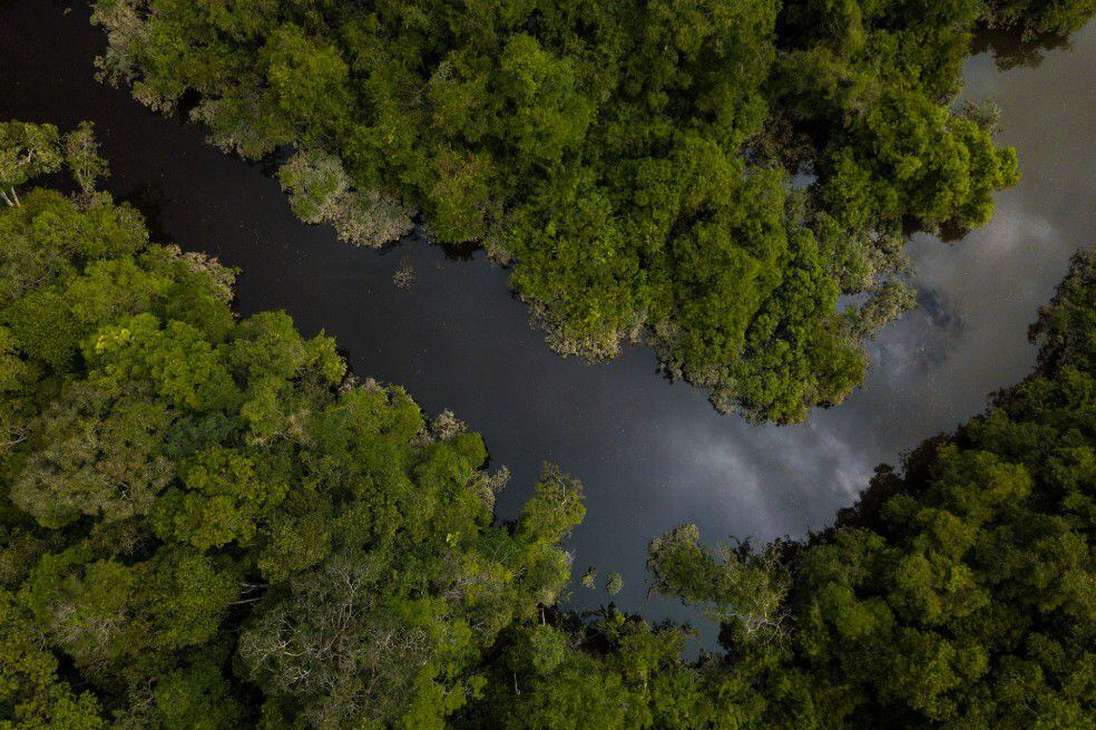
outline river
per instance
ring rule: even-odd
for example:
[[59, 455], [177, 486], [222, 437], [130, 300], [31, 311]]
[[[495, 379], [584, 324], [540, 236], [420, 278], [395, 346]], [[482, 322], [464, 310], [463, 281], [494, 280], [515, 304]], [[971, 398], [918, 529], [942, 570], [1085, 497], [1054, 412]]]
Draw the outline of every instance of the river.
[[[903, 451], [983, 410], [987, 394], [1023, 378], [1035, 360], [1025, 330], [1063, 275], [1072, 251], [1096, 241], [1096, 22], [1073, 37], [1071, 46], [1048, 51], [1040, 65], [1000, 71], [986, 52], [970, 58], [965, 69], [966, 96], [996, 100], [1002, 109], [1003, 141], [1018, 147], [1024, 178], [1018, 186], [999, 195], [993, 223], [953, 244], [920, 234], [910, 242], [921, 306], [884, 330], [871, 345], [872, 366], [865, 385], [838, 408], [816, 411], [805, 424], [790, 427], [756, 426], [715, 412], [700, 391], [661, 378], [650, 350], [634, 347], [610, 365], [590, 366], [557, 357], [528, 325], [526, 309], [508, 293], [505, 273], [478, 254], [460, 260], [414, 238], [382, 253], [339, 244], [329, 228], [303, 225], [295, 219], [269, 170], [225, 156], [204, 143], [201, 128], [150, 113], [121, 91], [94, 82], [93, 59], [105, 42], [83, 5], [46, 0], [9, 0], [0, 4], [0, 119], [53, 122], [64, 128], [92, 119], [114, 172], [106, 188], [144, 211], [157, 240], [207, 252], [240, 269], [237, 306], [243, 314], [276, 307], [287, 310], [307, 334], [323, 329], [336, 337], [356, 373], [404, 385], [430, 414], [449, 407], [484, 435], [494, 463], [509, 465], [515, 477], [498, 502], [501, 517], [511, 517], [527, 496], [544, 459], [557, 463], [586, 483], [587, 519], [570, 540], [577, 574], [593, 563], [603, 574], [618, 569], [626, 581], [616, 603], [654, 618], [688, 615], [668, 600], [646, 596], [645, 547], [650, 538], [685, 521], [698, 522], [706, 539], [797, 537], [830, 524], [836, 510], [852, 503], [879, 462], [896, 463]], [[414, 265], [417, 283], [406, 291], [393, 285], [392, 275], [405, 259]], [[598, 605], [605, 597], [576, 587], [572, 606]]]

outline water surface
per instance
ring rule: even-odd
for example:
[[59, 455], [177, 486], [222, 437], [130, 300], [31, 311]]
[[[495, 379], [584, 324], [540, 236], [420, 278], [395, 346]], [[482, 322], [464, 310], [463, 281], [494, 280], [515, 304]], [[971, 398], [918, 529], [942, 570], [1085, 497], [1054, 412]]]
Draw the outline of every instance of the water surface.
[[[791, 427], [760, 427], [716, 413], [696, 389], [660, 378], [652, 352], [634, 347], [610, 365], [590, 366], [557, 357], [528, 325], [526, 309], [507, 292], [506, 274], [479, 255], [459, 261], [414, 238], [382, 254], [337, 243], [330, 228], [304, 226], [293, 217], [278, 186], [260, 167], [227, 157], [205, 144], [200, 128], [151, 114], [121, 91], [94, 82], [92, 61], [104, 40], [88, 23], [86, 7], [47, 0], [10, 0], [0, 6], [0, 117], [53, 122], [66, 129], [83, 119], [93, 120], [114, 173], [107, 188], [143, 209], [158, 239], [213, 254], [242, 270], [238, 288], [241, 313], [283, 307], [307, 334], [323, 329], [335, 336], [357, 373], [404, 385], [430, 414], [450, 407], [484, 435], [494, 462], [509, 465], [515, 477], [498, 502], [501, 515], [510, 518], [527, 495], [544, 459], [556, 462], [586, 482], [588, 515], [571, 540], [578, 573], [591, 563], [626, 578], [618, 604], [654, 617], [684, 615], [673, 603], [646, 596], [645, 545], [650, 538], [685, 521], [697, 521], [707, 538], [800, 536], [829, 524], [837, 509], [851, 504], [878, 462], [896, 463], [902, 451], [982, 410], [988, 393], [1023, 378], [1035, 360], [1025, 329], [1064, 274], [1071, 252], [1096, 240], [1096, 23], [1075, 36], [1071, 47], [1049, 51], [1040, 66], [1000, 72], [986, 53], [970, 59], [965, 71], [968, 97], [993, 99], [1002, 107], [1003, 141], [1019, 148], [1024, 180], [998, 197], [994, 222], [953, 245], [921, 234], [910, 243], [921, 307], [884, 330], [871, 346], [872, 367], [864, 387], [837, 409], [815, 412], [807, 423]], [[415, 266], [417, 282], [411, 290], [396, 289], [391, 276], [405, 257]], [[574, 604], [595, 605], [604, 598], [577, 588]]]

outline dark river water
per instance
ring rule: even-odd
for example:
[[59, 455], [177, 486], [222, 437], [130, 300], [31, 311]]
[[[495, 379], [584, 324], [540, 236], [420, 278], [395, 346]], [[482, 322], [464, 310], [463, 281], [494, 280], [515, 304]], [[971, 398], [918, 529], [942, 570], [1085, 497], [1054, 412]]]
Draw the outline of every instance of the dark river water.
[[[527, 322], [527, 310], [508, 293], [505, 273], [478, 255], [459, 261], [415, 238], [382, 253], [339, 244], [329, 228], [304, 226], [293, 217], [277, 184], [260, 167], [227, 157], [204, 143], [201, 128], [149, 113], [126, 94], [93, 81], [93, 58], [103, 45], [102, 34], [89, 26], [85, 7], [50, 0], [0, 1], [0, 119], [53, 122], [66, 129], [83, 119], [93, 120], [114, 173], [107, 188], [145, 211], [156, 238], [214, 254], [242, 271], [238, 286], [240, 311], [285, 308], [307, 334], [323, 328], [338, 339], [357, 373], [404, 385], [430, 414], [449, 407], [484, 435], [495, 464], [508, 464], [515, 476], [499, 501], [500, 516], [511, 517], [527, 495], [544, 459], [554, 461], [586, 483], [588, 516], [571, 541], [577, 573], [591, 564], [626, 578], [617, 604], [655, 617], [684, 615], [672, 602], [646, 596], [645, 549], [648, 539], [685, 521], [698, 522], [706, 538], [802, 536], [829, 523], [837, 509], [851, 504], [878, 462], [896, 463], [902, 451], [982, 410], [988, 393], [1023, 378], [1035, 359], [1025, 331], [1066, 270], [1071, 252], [1096, 240], [1096, 22], [1035, 66], [1000, 72], [988, 54], [975, 55], [966, 67], [967, 97], [993, 99], [1002, 107], [1003, 140], [1019, 149], [1024, 178], [1019, 186], [1000, 195], [993, 223], [953, 244], [918, 235], [910, 244], [922, 306], [882, 332], [871, 347], [873, 365], [865, 386], [838, 408], [815, 412], [807, 423], [791, 427], [760, 427], [714, 412], [701, 392], [660, 378], [652, 352], [636, 347], [609, 365], [589, 366], [554, 355]], [[413, 261], [418, 282], [407, 291], [391, 283], [402, 258]], [[573, 606], [597, 605], [604, 597], [576, 588]]]

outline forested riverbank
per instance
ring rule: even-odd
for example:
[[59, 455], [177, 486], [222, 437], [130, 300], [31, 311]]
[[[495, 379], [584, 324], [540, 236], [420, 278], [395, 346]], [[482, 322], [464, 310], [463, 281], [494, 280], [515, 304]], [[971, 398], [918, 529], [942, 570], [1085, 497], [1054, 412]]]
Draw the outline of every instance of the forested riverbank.
[[[376, 252], [339, 244], [331, 227], [297, 223], [268, 164], [246, 164], [205, 144], [202, 126], [147, 112], [123, 90], [95, 82], [94, 58], [105, 50], [105, 34], [88, 23], [89, 8], [55, 1], [13, 0], [0, 9], [0, 42], [10, 63], [0, 82], [0, 117], [54, 121], [65, 129], [92, 118], [114, 170], [104, 187], [142, 210], [156, 240], [177, 242], [185, 251], [209, 253], [240, 269], [236, 289], [241, 313], [285, 308], [309, 337], [323, 329], [336, 336], [354, 370], [406, 386], [428, 413], [453, 409], [483, 433], [493, 464], [506, 464], [515, 476], [496, 504], [501, 516], [516, 519], [546, 459], [563, 464], [587, 484], [588, 516], [567, 542], [582, 572], [589, 565], [625, 576], [617, 604], [653, 617], [686, 620], [693, 614], [646, 591], [643, 558], [649, 536], [695, 520], [707, 536], [797, 537], [829, 524], [835, 511], [850, 504], [880, 462], [897, 463], [900, 453], [932, 434], [951, 429], [983, 409], [985, 394], [1014, 383], [1030, 370], [1036, 354], [1023, 332], [1065, 273], [1071, 252], [1092, 241], [1091, 201], [1096, 195], [1090, 138], [1096, 123], [1088, 112], [1096, 103], [1096, 29], [1092, 25], [1065, 40], [1016, 47], [999, 34], [964, 66], [964, 100], [995, 100], [1002, 108], [1000, 144], [1016, 147], [1025, 173], [1020, 183], [997, 196], [994, 220], [953, 245], [921, 233], [910, 239], [911, 279], [919, 304], [868, 342], [872, 362], [864, 385], [839, 408], [815, 410], [805, 424], [759, 427], [715, 413], [699, 390], [660, 379], [650, 348], [629, 346], [614, 362], [593, 367], [554, 355], [527, 323], [527, 307], [508, 295], [505, 270], [489, 265], [481, 251], [460, 258], [416, 236]], [[416, 283], [408, 290], [393, 286], [393, 277], [406, 262], [414, 268]], [[598, 596], [578, 589], [569, 605], [596, 608]]]
[[[1041, 348], [1036, 372], [955, 433], [926, 442], [907, 459], [903, 476], [883, 467], [857, 505], [839, 515], [835, 526], [804, 541], [705, 549], [694, 526], [683, 526], [650, 542], [653, 589], [704, 609], [721, 627], [722, 651], [689, 663], [682, 657], [687, 630], [623, 614], [612, 603], [584, 616], [555, 607], [572, 566], [559, 543], [585, 515], [578, 482], [549, 467], [517, 522], [495, 525], [491, 509], [506, 474], [484, 472], [485, 444], [448, 411], [428, 421], [403, 389], [350, 379], [330, 337], [301, 338], [287, 315], [269, 311], [238, 320], [229, 310], [234, 274], [209, 258], [150, 243], [139, 213], [94, 188], [107, 169], [88, 125], [62, 136], [56, 128], [11, 122], [0, 128], [6, 206], [0, 213], [0, 343], [4, 377], [0, 575], [0, 711], [19, 727], [441, 726], [574, 728], [921, 725], [928, 723], [1076, 728], [1092, 725], [1096, 671], [1092, 541], [1096, 512], [1096, 258], [1091, 250], [1076, 255], [1069, 274], [1030, 332]], [[70, 197], [23, 184], [66, 167], [79, 190]]]
[[[862, 341], [914, 303], [905, 278], [904, 236], [911, 230], [959, 232], [985, 224], [993, 213], [992, 193], [1018, 181], [1015, 153], [994, 144], [995, 109], [953, 104], [975, 27], [989, 25], [1028, 35], [1074, 31], [1092, 12], [1091, 0], [1043, 5], [965, 0], [953, 3], [883, 2], [612, 3], [506, 2], [464, 7], [431, 3], [306, 5], [247, 3], [212, 10], [176, 1], [104, 0], [95, 4], [93, 20], [107, 31], [110, 46], [99, 61], [102, 79], [131, 85], [135, 98], [155, 110], [173, 111], [189, 91], [197, 100], [189, 115], [209, 128], [211, 143], [249, 158], [258, 159], [287, 144], [297, 149], [278, 175], [302, 221], [332, 224], [342, 240], [375, 247], [407, 234], [419, 209], [432, 238], [453, 246], [484, 246], [494, 259], [512, 266], [510, 282], [558, 352], [599, 360], [616, 356], [624, 339], [644, 339], [658, 352], [664, 372], [704, 387], [717, 407], [780, 423], [802, 421], [813, 406], [839, 403], [863, 380], [866, 361]], [[791, 178], [805, 172], [816, 178], [806, 191], [794, 190]], [[862, 295], [858, 304], [836, 311], [841, 295]]]
[[[59, 32], [57, 51], [89, 62], [63, 78], [35, 39], [0, 21], [0, 45], [10, 52], [0, 109], [23, 105], [35, 121], [66, 120], [62, 128], [14, 123], [0, 128], [0, 725], [20, 727], [833, 727], [838, 726], [1091, 727], [1096, 713], [1092, 549], [1096, 476], [1096, 259], [1084, 248], [1030, 332], [1039, 357], [1027, 379], [996, 394], [980, 416], [981, 394], [1013, 381], [1030, 366], [1026, 349], [1011, 344], [1060, 278], [1069, 251], [1091, 244], [1090, 115], [1066, 113], [1089, 97], [1091, 32], [1072, 56], [1064, 35], [1093, 10], [1087, 2], [954, 4], [909, 33], [941, 32], [923, 45], [926, 58], [952, 47], [956, 74], [974, 22], [1006, 31], [992, 52], [965, 64], [978, 98], [1007, 101], [993, 155], [1015, 143], [1027, 180], [996, 198], [996, 220], [952, 249], [915, 232], [911, 255], [923, 268], [908, 280], [901, 257], [872, 273], [901, 302], [903, 281], [916, 284], [920, 310], [867, 344], [886, 387], [800, 426], [755, 428], [711, 412], [695, 394], [657, 382], [646, 351], [599, 370], [556, 361], [524, 327], [522, 306], [490, 293], [504, 282], [468, 245], [506, 252], [491, 235], [432, 248], [405, 242], [398, 256], [335, 246], [327, 231], [292, 224], [276, 188], [286, 187], [295, 213], [358, 241], [408, 230], [392, 201], [416, 201], [434, 242], [438, 211], [415, 181], [369, 190], [332, 140], [279, 149], [277, 183], [239, 162], [203, 153], [196, 135], [100, 89], [86, 95], [92, 51]], [[824, 157], [852, 140], [862, 116], [887, 124], [874, 83], [898, 78], [870, 58], [909, 30], [898, 21], [914, 4], [855, 2], [776, 7], [772, 75], [757, 87], [771, 125], [788, 113], [774, 90], [790, 59], [843, 60], [836, 87], [845, 102], [839, 144], [814, 129], [798, 160], [755, 149], [767, 132], [738, 146], [741, 177], [711, 183], [730, 190], [761, 173], [783, 180], [785, 239], [824, 241], [816, 224], [830, 211]], [[101, 2], [146, 53], [197, 33], [173, 63], [180, 77], [202, 71], [216, 36], [227, 59], [296, 25], [307, 43], [281, 47], [283, 72], [310, 74], [308, 43], [344, 53], [336, 2], [285, 11], [282, 3], [210, 5]], [[508, 53], [512, 34], [535, 39], [551, 71], [571, 66], [578, 98], [589, 91], [581, 50], [600, 32], [577, 20], [567, 41], [531, 1], [534, 24], [487, 26]], [[522, 117], [507, 105], [478, 142], [412, 125], [414, 154], [435, 155], [440, 144], [504, 168], [531, 151], [495, 125]], [[386, 41], [407, 33], [436, 61], [461, 34], [428, 14], [372, 27]], [[590, 165], [595, 188], [608, 186], [584, 139], [561, 152], [560, 166], [523, 168], [523, 180], [566, 179], [566, 169]], [[641, 112], [690, 118], [688, 69], [666, 82], [672, 100]], [[107, 195], [96, 131], [123, 155], [122, 195]], [[711, 637], [698, 659], [691, 628], [662, 620], [669, 602], [685, 604]], [[946, 95], [930, 100], [944, 114], [996, 128], [985, 104], [959, 104]], [[887, 309], [862, 293], [839, 313], [838, 331]], [[946, 429], [867, 481], [864, 468], [942, 427]], [[955, 231], [903, 213], [892, 244], [920, 228]], [[243, 111], [278, 85], [250, 77]], [[191, 92], [178, 100], [184, 113], [224, 99]], [[797, 24], [818, 25], [799, 49], [782, 40]], [[903, 175], [878, 168], [866, 201]], [[623, 562], [648, 539], [648, 575]], [[15, 1], [3, 19], [49, 15]], [[278, 30], [235, 24], [243, 17], [278, 19]], [[608, 98], [586, 128], [593, 131], [621, 98]], [[485, 226], [513, 225], [502, 209], [485, 212]], [[887, 216], [859, 201], [876, 234]], [[530, 208], [515, 185], [496, 199]], [[719, 509], [696, 507], [704, 490], [717, 492]], [[225, 268], [207, 253], [221, 251], [244, 270]], [[690, 223], [724, 221], [708, 206]], [[545, 309], [552, 344], [568, 348]], [[361, 68], [346, 76], [359, 104]], [[378, 19], [391, 22], [396, 5], [379, 4]], [[879, 435], [903, 418], [902, 439]], [[664, 27], [691, 29], [688, 12]], [[592, 17], [580, 2], [566, 21]], [[825, 275], [856, 269], [846, 257]], [[492, 168], [491, 185], [517, 174]], [[104, 123], [76, 125], [85, 109]], [[688, 33], [670, 44], [687, 57]], [[741, 456], [764, 450], [764, 468]], [[559, 80], [536, 71], [538, 89]]]

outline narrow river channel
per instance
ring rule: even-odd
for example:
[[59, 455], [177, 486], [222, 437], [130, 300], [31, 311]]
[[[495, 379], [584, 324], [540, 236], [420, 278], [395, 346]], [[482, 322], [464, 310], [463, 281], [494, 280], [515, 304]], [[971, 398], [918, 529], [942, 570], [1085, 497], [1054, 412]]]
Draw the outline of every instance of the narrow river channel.
[[[1039, 306], [1049, 299], [1073, 251], [1096, 240], [1096, 22], [1035, 65], [1001, 72], [986, 52], [971, 58], [965, 70], [968, 97], [993, 99], [1002, 107], [1003, 141], [1018, 147], [1024, 178], [1019, 186], [1000, 195], [993, 223], [954, 244], [919, 235], [910, 242], [921, 306], [884, 331], [871, 346], [873, 367], [864, 387], [839, 408], [815, 412], [807, 423], [792, 427], [760, 427], [716, 413], [698, 390], [660, 378], [652, 352], [636, 347], [610, 365], [592, 366], [556, 357], [527, 322], [526, 309], [507, 292], [506, 274], [478, 254], [462, 261], [414, 238], [381, 253], [339, 244], [329, 228], [304, 226], [293, 217], [277, 185], [261, 167], [229, 158], [204, 143], [202, 129], [146, 111], [124, 92], [94, 82], [93, 58], [105, 42], [82, 4], [40, 0], [9, 0], [0, 5], [0, 118], [52, 122], [64, 128], [84, 119], [93, 120], [114, 173], [107, 188], [142, 209], [158, 239], [209, 253], [240, 269], [238, 306], [242, 314], [275, 307], [287, 310], [308, 334], [323, 329], [337, 338], [357, 373], [404, 385], [430, 414], [449, 407], [484, 435], [494, 463], [508, 465], [515, 476], [499, 503], [501, 517], [512, 517], [547, 459], [586, 482], [588, 516], [571, 541], [577, 573], [594, 563], [602, 574], [619, 569], [626, 582], [617, 604], [655, 618], [685, 615], [668, 601], [646, 597], [645, 548], [648, 539], [687, 520], [698, 522], [706, 538], [800, 536], [829, 524], [836, 510], [852, 503], [878, 462], [893, 462], [927, 436], [955, 426], [984, 407], [986, 394], [1023, 378], [1035, 359], [1025, 333]], [[393, 286], [392, 275], [404, 260], [413, 264], [417, 282], [407, 291]], [[597, 605], [605, 597], [576, 588], [572, 606]]]

